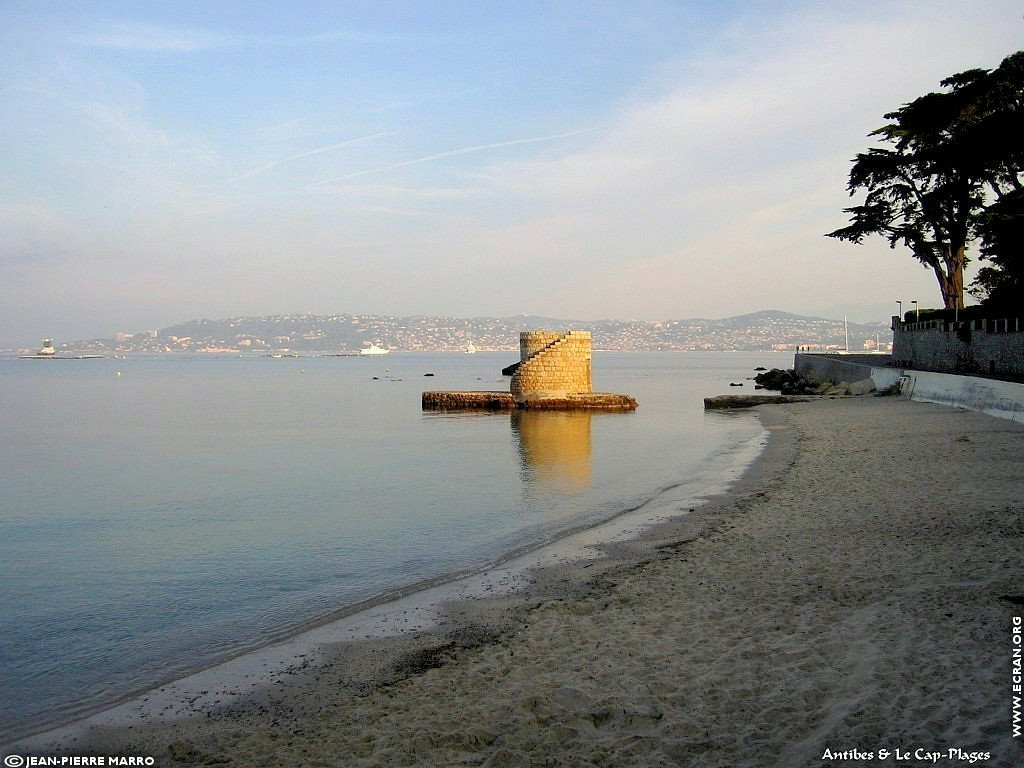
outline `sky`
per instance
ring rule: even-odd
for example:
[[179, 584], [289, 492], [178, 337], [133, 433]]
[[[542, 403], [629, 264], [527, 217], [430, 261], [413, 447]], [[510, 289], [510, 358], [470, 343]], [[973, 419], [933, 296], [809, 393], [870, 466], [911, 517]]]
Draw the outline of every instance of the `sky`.
[[293, 313], [474, 316], [540, 315], [578, 320], [718, 318], [766, 309], [861, 321], [888, 320], [898, 301], [941, 305], [935, 277], [908, 254], [876, 237], [859, 246], [823, 237], [847, 223], [847, 177], [852, 157], [878, 142], [868, 137], [888, 113], [966, 68], [993, 68], [1024, 44], [1024, 10], [1018, 0], [908, 1], [667, 0], [322, 2], [0, 0], [0, 345], [34, 345], [45, 335], [69, 341], [158, 328], [192, 319]]

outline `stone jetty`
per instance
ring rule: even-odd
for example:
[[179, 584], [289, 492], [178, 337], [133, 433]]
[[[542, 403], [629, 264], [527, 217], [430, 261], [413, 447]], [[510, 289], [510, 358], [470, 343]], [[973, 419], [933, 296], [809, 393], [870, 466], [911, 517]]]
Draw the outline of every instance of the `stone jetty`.
[[501, 411], [515, 409], [516, 405], [511, 393], [498, 391], [424, 391], [422, 395], [422, 409], [427, 410], [478, 410]]

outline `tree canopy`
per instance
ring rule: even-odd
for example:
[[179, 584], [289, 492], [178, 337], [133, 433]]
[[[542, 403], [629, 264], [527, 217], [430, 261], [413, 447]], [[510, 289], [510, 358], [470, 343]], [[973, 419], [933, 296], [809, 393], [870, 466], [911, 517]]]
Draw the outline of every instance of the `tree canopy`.
[[990, 264], [981, 268], [972, 286], [971, 293], [981, 299], [984, 304], [1002, 313], [1010, 314], [1019, 313], [1024, 307], [1024, 191], [1016, 190], [1005, 195], [986, 209], [981, 218], [979, 230], [982, 241], [980, 259]]
[[1003, 199], [1019, 200], [1024, 171], [1024, 50], [1007, 57], [995, 70], [971, 69], [942, 80], [943, 92], [926, 94], [884, 116], [889, 122], [868, 135], [880, 138], [888, 147], [873, 147], [854, 158], [847, 187], [851, 196], [865, 191], [864, 203], [843, 210], [850, 215], [850, 225], [832, 232], [827, 236], [858, 243], [871, 234], [883, 235], [893, 249], [901, 243], [936, 276], [945, 308], [962, 308], [967, 248], [978, 237], [987, 238], [982, 257], [993, 263], [983, 275], [1002, 272], [1013, 262], [1000, 254], [1014, 237], [1004, 229], [1011, 204]]

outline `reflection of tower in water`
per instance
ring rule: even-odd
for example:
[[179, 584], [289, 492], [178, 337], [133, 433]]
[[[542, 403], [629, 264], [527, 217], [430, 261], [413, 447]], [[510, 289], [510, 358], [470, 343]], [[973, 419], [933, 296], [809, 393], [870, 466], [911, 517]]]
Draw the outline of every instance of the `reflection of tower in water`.
[[592, 413], [585, 411], [541, 411], [517, 410], [511, 415], [513, 431], [518, 435], [520, 460], [524, 478], [556, 491], [566, 491], [589, 487], [591, 480], [591, 442], [590, 429]]

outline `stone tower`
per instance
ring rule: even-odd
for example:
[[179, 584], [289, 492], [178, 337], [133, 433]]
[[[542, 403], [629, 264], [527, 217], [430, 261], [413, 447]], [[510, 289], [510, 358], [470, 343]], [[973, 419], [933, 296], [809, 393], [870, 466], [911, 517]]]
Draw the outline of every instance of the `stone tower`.
[[550, 331], [525, 331], [520, 333], [520, 362], [511, 379], [510, 391], [517, 403], [524, 403], [533, 400], [554, 400], [592, 393], [591, 374], [591, 331], [554, 332]]

